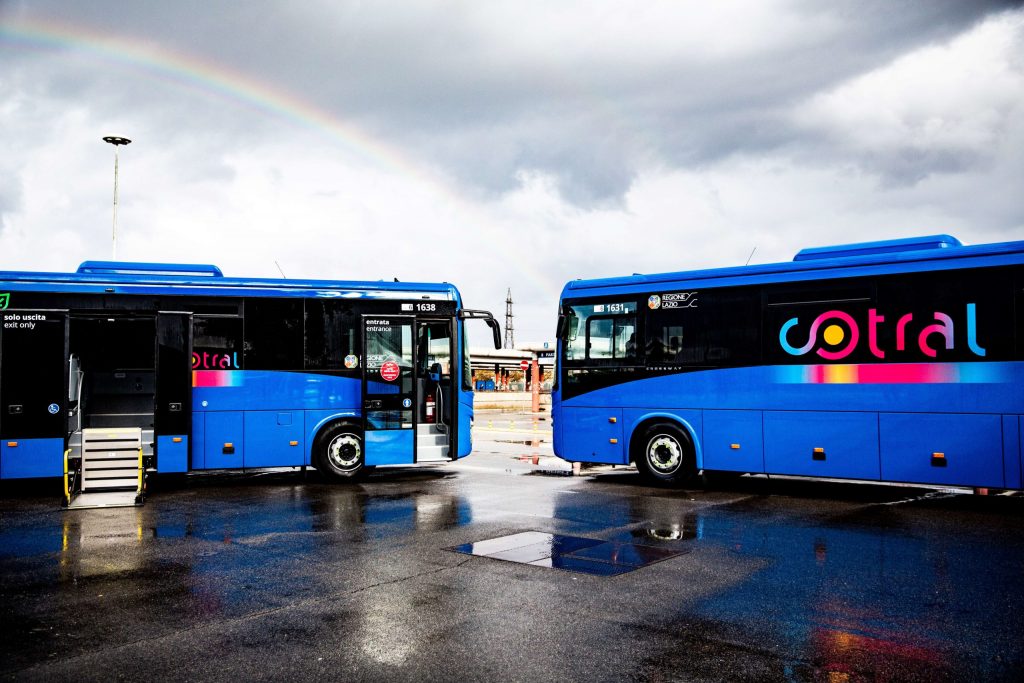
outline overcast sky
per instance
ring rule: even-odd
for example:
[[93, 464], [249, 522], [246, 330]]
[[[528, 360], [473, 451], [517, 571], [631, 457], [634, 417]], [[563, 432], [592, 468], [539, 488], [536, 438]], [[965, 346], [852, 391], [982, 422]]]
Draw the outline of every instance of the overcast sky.
[[134, 140], [120, 151], [119, 259], [216, 263], [229, 275], [276, 277], [278, 263], [288, 277], [451, 281], [462, 290], [466, 305], [503, 315], [506, 289], [513, 290], [517, 342], [551, 339], [559, 291], [567, 279], [744, 264], [788, 260], [803, 247], [947, 232], [969, 243], [1024, 239], [1024, 11], [1019, 3], [955, 0], [927, 2], [762, 0], [579, 2], [281, 0], [245, 3], [0, 0], [0, 269], [73, 271], [83, 259], [110, 259], [114, 149], [100, 138], [113, 134]]

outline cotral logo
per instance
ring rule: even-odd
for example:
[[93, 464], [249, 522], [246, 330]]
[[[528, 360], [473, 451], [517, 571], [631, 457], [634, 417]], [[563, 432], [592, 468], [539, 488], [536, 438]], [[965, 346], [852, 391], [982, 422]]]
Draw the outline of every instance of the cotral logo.
[[10, 293], [0, 293], [0, 310], [4, 310], [8, 308], [10, 297]]
[[193, 352], [192, 357], [192, 370], [223, 369], [239, 369], [240, 367], [238, 363], [237, 352], [230, 353], [212, 353], [204, 351], [200, 352]]
[[[789, 331], [799, 325], [799, 318], [793, 317], [783, 324], [779, 333], [780, 346], [790, 355], [799, 356], [807, 354], [819, 343], [819, 331], [823, 345], [816, 350], [817, 355], [827, 360], [840, 360], [850, 355], [857, 347], [860, 340], [860, 328], [854, 317], [844, 311], [832, 310], [818, 315], [810, 325], [807, 343], [799, 347], [792, 346], [788, 341]], [[951, 316], [941, 312], [934, 312], [934, 322], [923, 327], [917, 335], [917, 346], [924, 355], [935, 359], [939, 347], [931, 345], [932, 337], [938, 337], [942, 348], [953, 350], [955, 342], [955, 325]], [[876, 358], [885, 359], [886, 352], [878, 344], [878, 331], [887, 319], [872, 308], [867, 315], [868, 346], [870, 351]], [[986, 351], [977, 342], [976, 304], [970, 302], [966, 307], [967, 342], [970, 350], [979, 357], [985, 357]], [[913, 313], [907, 313], [896, 320], [896, 351], [906, 351], [907, 328], [914, 320]]]

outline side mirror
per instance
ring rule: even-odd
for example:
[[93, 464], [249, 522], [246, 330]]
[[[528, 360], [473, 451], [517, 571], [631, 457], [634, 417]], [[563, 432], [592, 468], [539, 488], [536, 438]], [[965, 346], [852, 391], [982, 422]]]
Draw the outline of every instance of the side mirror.
[[496, 320], [491, 318], [486, 320], [487, 324], [492, 329], [494, 348], [497, 350], [502, 348], [502, 343], [500, 327]]
[[465, 309], [458, 311], [458, 317], [460, 320], [481, 319], [491, 328], [493, 335], [494, 349], [502, 349], [502, 344], [500, 326], [489, 311]]
[[568, 324], [568, 317], [564, 314], [559, 314], [557, 321], [556, 334], [556, 339], [564, 339], [567, 332]]

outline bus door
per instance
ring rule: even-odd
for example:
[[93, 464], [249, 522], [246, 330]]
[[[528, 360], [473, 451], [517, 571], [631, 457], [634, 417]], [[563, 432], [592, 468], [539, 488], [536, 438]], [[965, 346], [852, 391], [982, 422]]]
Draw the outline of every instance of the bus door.
[[416, 318], [416, 392], [419, 399], [417, 406], [417, 462], [443, 461], [455, 459], [457, 431], [458, 396], [455, 392], [455, 373], [454, 319], [432, 319]]
[[158, 312], [156, 322], [155, 378], [155, 405], [154, 426], [156, 442], [156, 465], [158, 472], [187, 472], [190, 447], [192, 379], [192, 314], [184, 312]]
[[364, 359], [362, 370], [362, 394], [364, 438], [364, 461], [367, 466], [390, 464], [412, 464], [415, 460], [417, 409], [417, 397], [414, 378], [415, 361], [414, 332], [414, 319], [410, 316], [364, 315], [362, 319]]
[[63, 458], [66, 445], [69, 383], [68, 314], [66, 310], [7, 310], [0, 313], [0, 478], [18, 478], [60, 476], [63, 472]]

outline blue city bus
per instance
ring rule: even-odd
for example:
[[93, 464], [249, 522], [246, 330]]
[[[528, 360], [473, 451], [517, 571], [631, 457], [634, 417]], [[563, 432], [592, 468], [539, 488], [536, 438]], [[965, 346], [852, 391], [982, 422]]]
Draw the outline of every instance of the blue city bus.
[[482, 317], [492, 328], [496, 345], [500, 343], [497, 325], [489, 312], [463, 310], [459, 291], [451, 284], [230, 278], [211, 265], [85, 262], [73, 273], [0, 272], [0, 479], [65, 476], [65, 494], [137, 488], [140, 495], [146, 473], [183, 473], [209, 470], [312, 466], [331, 479], [351, 479], [378, 465], [406, 465], [453, 460], [470, 454], [473, 395], [463, 320]]
[[553, 395], [554, 452], [568, 462], [634, 464], [649, 480], [682, 486], [701, 472], [755, 473], [971, 487], [1022, 489], [1022, 438], [1024, 398], [1024, 242], [965, 246], [951, 236], [940, 235], [802, 250], [792, 262], [569, 282], [563, 289], [558, 324], [558, 383]]

